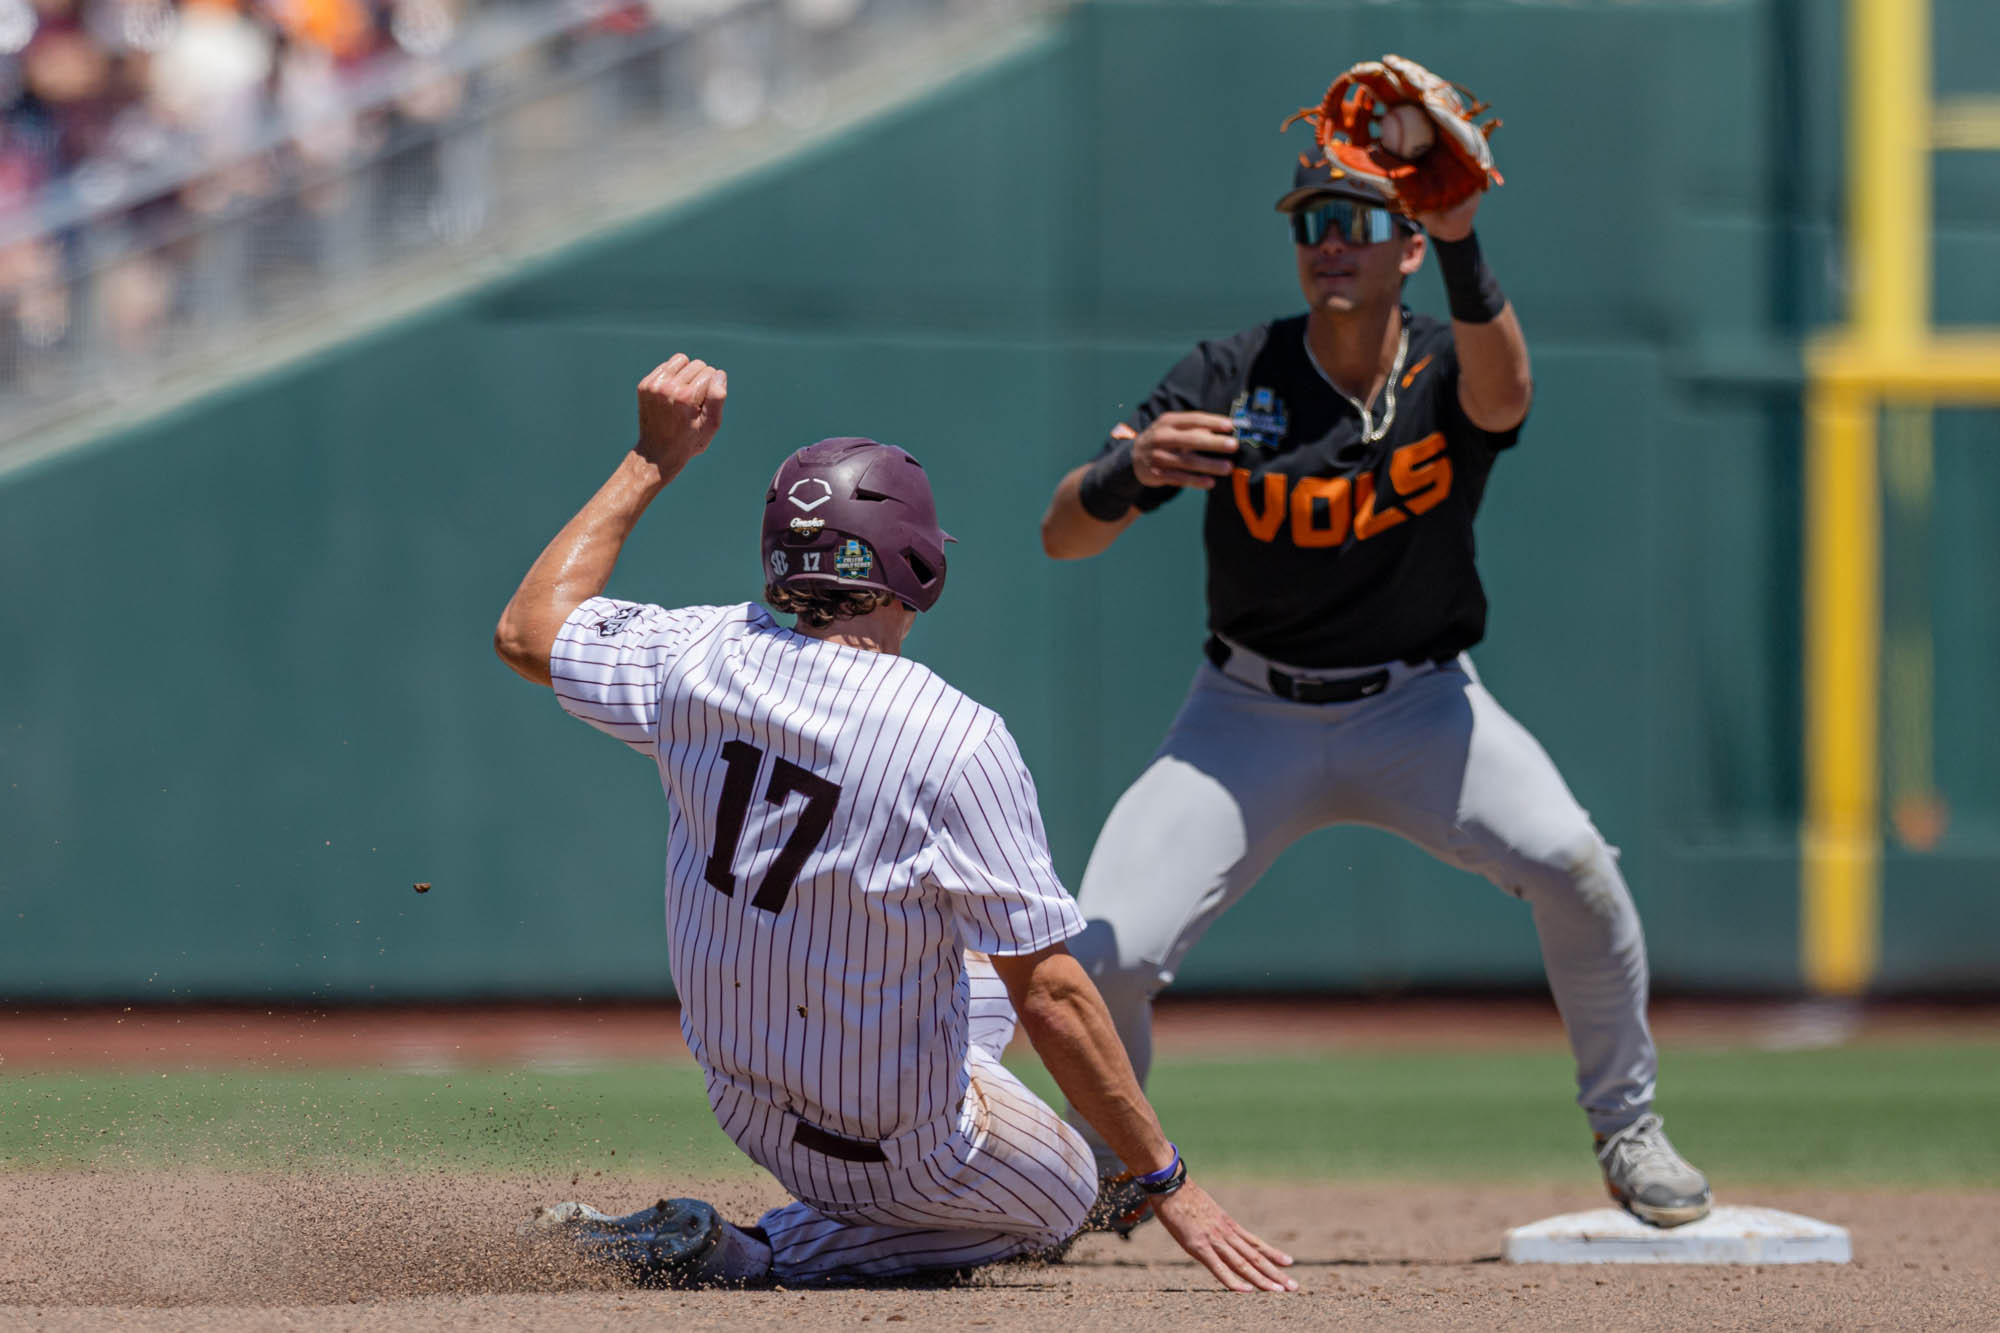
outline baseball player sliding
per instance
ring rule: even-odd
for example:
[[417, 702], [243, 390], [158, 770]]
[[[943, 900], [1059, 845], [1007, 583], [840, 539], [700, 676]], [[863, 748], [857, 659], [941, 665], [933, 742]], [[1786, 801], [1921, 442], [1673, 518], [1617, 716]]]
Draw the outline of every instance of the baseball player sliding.
[[[1709, 1183], [1674, 1151], [1654, 1113], [1656, 1057], [1646, 1018], [1648, 968], [1640, 924], [1614, 854], [1534, 738], [1481, 685], [1466, 652], [1483, 637], [1487, 606], [1474, 560], [1473, 522], [1491, 467], [1517, 440], [1532, 394], [1528, 346], [1473, 231], [1484, 189], [1499, 181], [1474, 107], [1423, 67], [1392, 56], [1350, 69], [1312, 112], [1322, 153], [1302, 160], [1277, 209], [1287, 217], [1306, 312], [1197, 345], [1109, 437], [1094, 460], [1061, 479], [1042, 525], [1045, 550], [1059, 560], [1102, 552], [1135, 520], [1189, 490], [1203, 495], [1209, 636], [1190, 691], [1150, 765], [1115, 805], [1093, 849], [1078, 896], [1091, 924], [1073, 947], [1099, 985], [1142, 1081], [1150, 1063], [1150, 1005], [1203, 933], [1291, 843], [1313, 829], [1351, 822], [1389, 830], [1529, 903], [1609, 1193], [1635, 1216], [1664, 1227], [1697, 1220], [1710, 1209]], [[1448, 325], [1403, 307], [1401, 287], [1435, 253], [1452, 315]], [[1124, 1155], [1082, 1117], [1107, 1173]]]
[[767, 491], [761, 540], [769, 603], [798, 619], [789, 629], [756, 604], [662, 608], [600, 597], [624, 541], [653, 500], [717, 434], [728, 390], [724, 371], [677, 354], [639, 383], [639, 442], [536, 560], [500, 618], [495, 648], [519, 675], [553, 688], [564, 710], [654, 760], [672, 811], [665, 882], [670, 966], [682, 1004], [682, 1029], [723, 1130], [795, 1197], [749, 1226], [730, 1224], [703, 1201], [677, 1198], [620, 1218], [573, 1201], [542, 1210], [536, 1221], [650, 1285], [796, 1284], [964, 1269], [1059, 1247], [1082, 1227], [1100, 1186], [1087, 1143], [999, 1062], [1018, 1018], [1075, 1111], [1126, 1164], [1174, 1239], [1232, 1290], [1295, 1290], [1287, 1256], [1243, 1230], [1195, 1183], [1146, 1102], [1097, 991], [1063, 944], [1084, 923], [1052, 871], [1033, 783], [1002, 720], [900, 653], [918, 614], [936, 603], [946, 576], [945, 542], [924, 470], [904, 451], [863, 439], [826, 439], [788, 457]]

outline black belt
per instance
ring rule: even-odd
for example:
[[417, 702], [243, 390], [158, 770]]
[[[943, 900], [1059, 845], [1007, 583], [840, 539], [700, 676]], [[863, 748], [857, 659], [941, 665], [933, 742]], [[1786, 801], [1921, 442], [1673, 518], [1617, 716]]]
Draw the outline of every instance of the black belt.
[[889, 1160], [878, 1142], [854, 1139], [832, 1133], [800, 1119], [797, 1123], [793, 1139], [795, 1144], [821, 1154], [841, 1160], [859, 1163], [885, 1163]]
[[[1385, 668], [1357, 675], [1324, 680], [1296, 677], [1272, 667], [1268, 671], [1268, 688], [1274, 695], [1292, 701], [1311, 704], [1346, 703], [1373, 696], [1384, 691], [1390, 683], [1391, 673]], [[1221, 670], [1232, 655], [1231, 646], [1212, 634], [1204, 644], [1204, 654], [1217, 669]]]

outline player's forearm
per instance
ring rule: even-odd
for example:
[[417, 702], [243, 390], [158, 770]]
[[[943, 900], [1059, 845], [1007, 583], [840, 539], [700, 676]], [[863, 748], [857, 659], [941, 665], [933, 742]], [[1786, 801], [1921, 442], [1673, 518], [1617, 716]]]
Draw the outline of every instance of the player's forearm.
[[1101, 997], [1080, 964], [1066, 950], [1043, 957], [1016, 1003], [1022, 1026], [1064, 1096], [1130, 1168], [1143, 1173], [1167, 1167], [1173, 1152], [1152, 1108], [1141, 1089]]
[[651, 501], [671, 478], [656, 464], [633, 452], [626, 454], [610, 478], [542, 551], [503, 611], [495, 633], [495, 651], [515, 672], [536, 683], [551, 684], [550, 655], [564, 622], [580, 603], [603, 592], [624, 544]]
[[1520, 323], [1485, 258], [1468, 213], [1448, 232], [1433, 232], [1433, 247], [1445, 287], [1460, 370], [1459, 393], [1461, 406], [1474, 425], [1490, 432], [1511, 430], [1524, 420], [1532, 398], [1532, 378], [1528, 350]]
[[1040, 525], [1045, 553], [1055, 559], [1080, 559], [1095, 555], [1108, 548], [1137, 516], [1137, 509], [1129, 510], [1122, 518], [1108, 522], [1095, 517], [1085, 510], [1079, 496], [1080, 485], [1089, 469], [1088, 465], [1073, 469], [1059, 484]]
[[1532, 399], [1533, 386], [1528, 349], [1514, 309], [1509, 303], [1494, 320], [1483, 323], [1468, 323], [1454, 319], [1453, 332], [1459, 360], [1461, 404], [1474, 424], [1490, 432], [1511, 430], [1524, 420]]

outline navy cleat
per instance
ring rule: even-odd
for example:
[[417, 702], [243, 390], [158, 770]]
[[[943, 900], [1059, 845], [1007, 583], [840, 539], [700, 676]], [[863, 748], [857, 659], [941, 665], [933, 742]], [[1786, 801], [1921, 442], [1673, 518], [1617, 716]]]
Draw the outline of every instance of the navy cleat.
[[700, 1200], [683, 1198], [659, 1201], [652, 1207], [618, 1218], [581, 1203], [565, 1202], [540, 1209], [524, 1231], [564, 1235], [585, 1258], [620, 1272], [639, 1287], [655, 1288], [745, 1287], [767, 1285], [773, 1280], [771, 1247], [755, 1229], [740, 1228], [723, 1220], [712, 1206]]

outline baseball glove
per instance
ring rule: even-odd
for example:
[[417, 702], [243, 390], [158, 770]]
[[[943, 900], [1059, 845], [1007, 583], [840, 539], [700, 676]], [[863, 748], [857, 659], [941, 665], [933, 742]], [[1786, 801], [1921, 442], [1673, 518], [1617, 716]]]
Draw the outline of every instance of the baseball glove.
[[1137, 1182], [1133, 1172], [1126, 1171], [1118, 1173], [1101, 1174], [1099, 1194], [1084, 1223], [1082, 1232], [1113, 1232], [1127, 1241], [1138, 1226], [1153, 1217], [1152, 1198]]
[[1113, 1233], [1128, 1241], [1139, 1226], [1154, 1217], [1151, 1198], [1137, 1182], [1132, 1171], [1101, 1172], [1099, 1193], [1079, 1230], [1052, 1247], [1029, 1257], [1043, 1262], [1061, 1263], [1080, 1236], [1093, 1233]]
[[[1449, 209], [1491, 186], [1505, 183], [1495, 166], [1487, 138], [1502, 124], [1497, 118], [1482, 124], [1476, 119], [1490, 108], [1467, 90], [1450, 83], [1415, 62], [1390, 53], [1379, 60], [1355, 64], [1332, 82], [1320, 106], [1303, 109], [1285, 121], [1282, 129], [1301, 119], [1313, 125], [1317, 142], [1332, 164], [1379, 183], [1410, 216]], [[1417, 105], [1435, 126], [1435, 145], [1411, 161], [1389, 153], [1377, 140], [1377, 115], [1405, 103]]]

